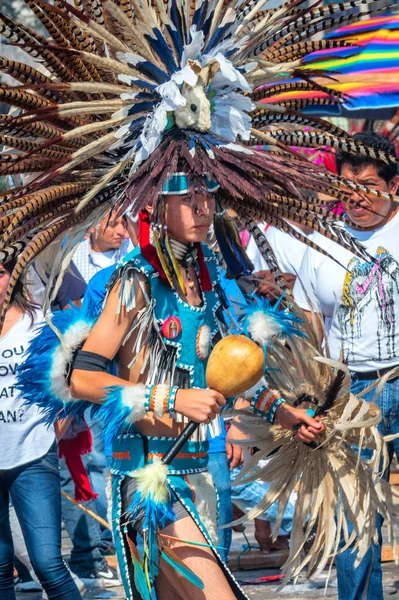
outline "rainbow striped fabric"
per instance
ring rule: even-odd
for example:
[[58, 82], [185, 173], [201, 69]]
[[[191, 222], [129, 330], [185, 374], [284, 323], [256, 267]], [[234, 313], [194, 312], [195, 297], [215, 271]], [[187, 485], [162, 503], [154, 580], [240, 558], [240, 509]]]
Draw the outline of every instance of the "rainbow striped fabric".
[[[303, 61], [307, 68], [329, 72], [339, 83], [332, 83], [325, 79], [317, 79], [321, 83], [350, 97], [344, 104], [346, 109], [351, 110], [394, 107], [399, 105], [399, 13], [379, 16], [361, 22], [357, 22], [342, 28], [327, 36], [330, 39], [341, 39], [356, 44], [357, 48], [328, 49], [313, 53]], [[293, 98], [308, 99], [328, 97], [328, 94], [317, 90], [306, 90], [302, 92], [294, 92], [278, 93], [266, 99], [267, 103], [287, 101]], [[339, 114], [339, 107], [322, 106], [314, 108], [319, 112], [334, 114]], [[315, 59], [318, 61], [312, 64], [306, 64]]]

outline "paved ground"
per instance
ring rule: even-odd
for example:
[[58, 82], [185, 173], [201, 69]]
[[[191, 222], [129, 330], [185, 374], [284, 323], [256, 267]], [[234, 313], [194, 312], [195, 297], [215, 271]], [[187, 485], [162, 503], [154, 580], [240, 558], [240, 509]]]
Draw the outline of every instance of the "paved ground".
[[[316, 584], [310, 584], [302, 580], [297, 586], [286, 586], [283, 591], [277, 592], [276, 584], [266, 583], [254, 585], [249, 582], [255, 581], [259, 577], [276, 574], [277, 571], [265, 570], [260, 571], [238, 571], [235, 574], [249, 598], [256, 600], [323, 600], [327, 598], [330, 600], [337, 600], [336, 588], [334, 586], [335, 574], [333, 570], [331, 584], [327, 589], [326, 595], [324, 592], [324, 583], [322, 579]], [[384, 566], [384, 588], [386, 600], [399, 600], [399, 568], [393, 563], [386, 563]], [[121, 600], [125, 598], [122, 588], [113, 588], [108, 590], [94, 586], [89, 589], [84, 595], [84, 600], [95, 599], [100, 599]], [[18, 600], [41, 600], [41, 594], [37, 593], [33, 594], [21, 593], [16, 595]]]
[[[310, 583], [302, 576], [297, 586], [287, 585], [282, 591], [277, 592], [277, 582], [262, 583], [257, 580], [262, 577], [271, 576], [280, 574], [279, 569], [263, 569], [259, 570], [245, 570], [235, 571], [235, 575], [249, 598], [257, 600], [324, 600], [325, 598], [337, 600], [335, 568], [332, 570], [330, 582], [326, 592], [325, 587], [326, 576], [322, 577], [315, 583]], [[399, 567], [391, 562], [383, 564], [385, 599], [390, 600], [399, 600]], [[91, 584], [84, 595], [84, 600], [100, 599], [121, 600], [125, 598], [122, 588], [105, 588], [101, 586]], [[246, 544], [242, 534], [234, 533], [233, 538], [232, 552], [235, 557]], [[41, 600], [41, 593], [21, 593], [17, 594], [17, 600]], [[255, 543], [252, 528], [248, 525], [247, 530], [248, 537], [251, 543]], [[69, 547], [66, 543], [66, 553]]]

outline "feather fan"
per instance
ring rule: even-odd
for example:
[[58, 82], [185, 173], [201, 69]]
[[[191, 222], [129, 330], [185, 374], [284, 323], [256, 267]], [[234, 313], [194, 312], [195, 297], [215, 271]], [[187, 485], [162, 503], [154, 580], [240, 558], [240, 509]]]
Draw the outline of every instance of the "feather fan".
[[[257, 480], [269, 482], [271, 486], [261, 502], [238, 522], [258, 517], [274, 503], [278, 501], [278, 515], [272, 534], [276, 538], [291, 492], [297, 492], [288, 559], [282, 568], [285, 575], [283, 586], [292, 578], [296, 579], [304, 567], [309, 577], [316, 578], [334, 558], [351, 544], [358, 552], [356, 560], [358, 565], [372, 543], [377, 542], [376, 514], [381, 513], [388, 528], [390, 540], [396, 545], [394, 523], [399, 516], [399, 492], [381, 477], [388, 464], [388, 454], [385, 442], [378, 430], [381, 413], [377, 405], [352, 394], [348, 366], [324, 357], [321, 343], [305, 319], [295, 325], [306, 337], [295, 336], [290, 339], [289, 346], [282, 341], [275, 340], [272, 351], [267, 356], [267, 372], [268, 384], [279, 392], [284, 399], [292, 405], [304, 408], [311, 406], [326, 428], [311, 445], [303, 443], [277, 424], [266, 428], [263, 419], [247, 411], [236, 411], [237, 426], [250, 438], [237, 443], [258, 448], [258, 452], [245, 464], [235, 482], [240, 484]], [[291, 306], [299, 316], [302, 311], [292, 302]], [[347, 519], [353, 527], [353, 533], [348, 534]], [[367, 448], [368, 454], [367, 461], [360, 453]]]

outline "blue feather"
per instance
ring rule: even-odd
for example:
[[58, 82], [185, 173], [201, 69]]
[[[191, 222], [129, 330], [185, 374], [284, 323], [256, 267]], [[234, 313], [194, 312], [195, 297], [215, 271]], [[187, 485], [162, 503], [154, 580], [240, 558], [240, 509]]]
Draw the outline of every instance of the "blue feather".
[[214, 221], [214, 230], [220, 250], [228, 268], [229, 273], [234, 277], [244, 273], [245, 274], [249, 274], [253, 271], [253, 266], [246, 255], [245, 251], [242, 246], [237, 233], [232, 229], [233, 225], [226, 219], [222, 216], [216, 214]]
[[[61, 351], [62, 347], [60, 339], [49, 325], [45, 323], [36, 329], [37, 333], [30, 343], [23, 362], [18, 369], [16, 386], [20, 397], [24, 399], [26, 406], [37, 405], [43, 415], [42, 421], [50, 425], [56, 420], [69, 415], [81, 416], [87, 408], [92, 406], [92, 403], [80, 400], [71, 400], [65, 403], [62, 397], [57, 396], [55, 384], [68, 376], [69, 365], [66, 365], [64, 374], [53, 371], [56, 350]], [[65, 335], [71, 327], [78, 328], [91, 328], [96, 320], [74, 307], [68, 310], [58, 311], [52, 318], [52, 323], [61, 335]]]
[[148, 574], [151, 582], [153, 582], [159, 571], [159, 551], [157, 534], [159, 530], [165, 528], [167, 524], [175, 521], [176, 517], [173, 511], [171, 502], [163, 503], [156, 503], [151, 496], [143, 498], [140, 492], [136, 491], [127, 512], [132, 521], [143, 518], [142, 525], [144, 544], [145, 560], [147, 564]]
[[208, 1], [204, 0], [201, 5], [194, 13], [192, 20], [192, 24], [197, 26], [197, 30], [203, 29], [202, 28], [203, 22], [206, 12], [208, 5]]
[[196, 141], [196, 137], [195, 136], [191, 136], [190, 138], [189, 145], [189, 149], [190, 153], [194, 150], [195, 150]]
[[129, 125], [129, 130], [132, 134], [136, 131], [140, 132], [141, 134], [141, 127], [144, 122], [146, 118], [147, 117], [141, 117], [132, 121]]
[[172, 53], [164, 38], [162, 34], [158, 28], [152, 28], [152, 32], [156, 35], [156, 39], [149, 35], [145, 35], [147, 40], [153, 49], [157, 54], [166, 68], [167, 68], [171, 75], [179, 70]]
[[[201, 138], [206, 139], [209, 143], [214, 145], [214, 146], [218, 147], [226, 145], [226, 141], [211, 134], [207, 133], [208, 134], [202, 134]], [[212, 104], [212, 98], [211, 101], [211, 106]]]
[[170, 36], [174, 46], [180, 62], [183, 51], [183, 46], [182, 39], [180, 33], [180, 31], [176, 30], [175, 30], [169, 25], [168, 27], [167, 25], [167, 30]]
[[158, 86], [154, 84], [149, 83], [140, 79], [136, 79], [132, 78], [131, 77], [130, 82], [131, 85], [135, 85], [144, 89], [147, 89], [151, 91], [154, 91]]
[[97, 413], [98, 417], [102, 422], [102, 429], [104, 438], [105, 446], [111, 445], [115, 437], [120, 433], [122, 429], [128, 425], [126, 421], [131, 412], [131, 408], [123, 404], [122, 393], [124, 386], [115, 385], [104, 389], [107, 391], [106, 398]]
[[169, 548], [165, 546], [162, 549], [161, 554], [162, 558], [171, 566], [181, 575], [195, 586], [201, 590], [205, 589], [204, 588], [204, 584], [202, 580], [189, 568], [185, 565], [178, 555], [173, 552], [174, 551]]
[[[171, 0], [170, 11], [170, 17], [172, 22], [176, 29], [176, 37], [180, 38], [178, 43], [183, 49], [187, 35], [185, 23], [177, 6], [176, 0]], [[181, 52], [180, 55], [181, 58]]]
[[141, 91], [136, 93], [136, 99], [138, 98], [140, 99], [151, 100], [155, 101], [159, 99], [159, 96], [157, 92], [153, 93], [154, 92], [149, 92]]
[[139, 593], [142, 600], [151, 600], [151, 596], [150, 591], [148, 585], [147, 579], [140, 561], [140, 557], [136, 546], [127, 534], [127, 539], [130, 550], [134, 571], [134, 583], [136, 588]]
[[159, 83], [163, 83], [169, 80], [170, 76], [164, 71], [149, 61], [145, 61], [139, 62], [135, 65], [128, 62], [127, 63], [128, 65], [144, 74], [144, 75], [156, 80]]
[[140, 102], [132, 105], [129, 109], [127, 113], [129, 116], [140, 113], [144, 112], [149, 111], [154, 107], [154, 102]]
[[[216, 28], [211, 38], [203, 51], [204, 54], [206, 54], [216, 46], [220, 41], [224, 34], [231, 25], [232, 24], [228, 23], [221, 27]], [[225, 40], [226, 39], [227, 39], [232, 36], [226, 36]]]
[[208, 35], [212, 23], [213, 17], [213, 13], [211, 13], [205, 21], [202, 27], [202, 30], [204, 34], [204, 39], [206, 39]]

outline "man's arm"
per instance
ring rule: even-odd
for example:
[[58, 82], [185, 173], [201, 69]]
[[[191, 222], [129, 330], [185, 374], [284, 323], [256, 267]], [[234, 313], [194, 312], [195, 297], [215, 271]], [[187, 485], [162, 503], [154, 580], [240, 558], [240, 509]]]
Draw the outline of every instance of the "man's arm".
[[[136, 307], [128, 312], [122, 306], [118, 315], [120, 285], [115, 285], [98, 320], [81, 350], [101, 355], [107, 359], [113, 359], [119, 351], [139, 312], [146, 308], [146, 302], [140, 285], [135, 278]], [[126, 392], [133, 413], [140, 411], [140, 419], [143, 415], [143, 408], [139, 406], [144, 392], [140, 392], [140, 398], [136, 397], [134, 389], [144, 388], [143, 384], [128, 381], [104, 371], [90, 371], [74, 368], [71, 377], [71, 392], [74, 398], [86, 400], [97, 403], [101, 403], [108, 399], [110, 387], [118, 387]], [[180, 389], [176, 391], [175, 406], [175, 411], [200, 423], [208, 423], [215, 418], [226, 401], [222, 394], [214, 390]], [[140, 356], [136, 362], [137, 373], [141, 372], [143, 360]]]
[[305, 252], [300, 266], [293, 290], [294, 300], [303, 311], [306, 318], [316, 335], [319, 342], [322, 342], [324, 335], [324, 318], [320, 310], [320, 303], [317, 294], [317, 266], [314, 258], [319, 254], [309, 246]]
[[[117, 315], [119, 299], [120, 285], [116, 284], [111, 291], [105, 306], [99, 318], [82, 348], [83, 351], [101, 354], [104, 358], [112, 360], [116, 355], [132, 325], [139, 311], [145, 307], [145, 301], [140, 285], [135, 281], [136, 305], [135, 309], [128, 312], [123, 306]], [[106, 372], [100, 371], [88, 371], [74, 368], [71, 377], [71, 392], [74, 398], [87, 400], [97, 403], [103, 401], [107, 393], [105, 388], [117, 385], [127, 385], [126, 380]]]

